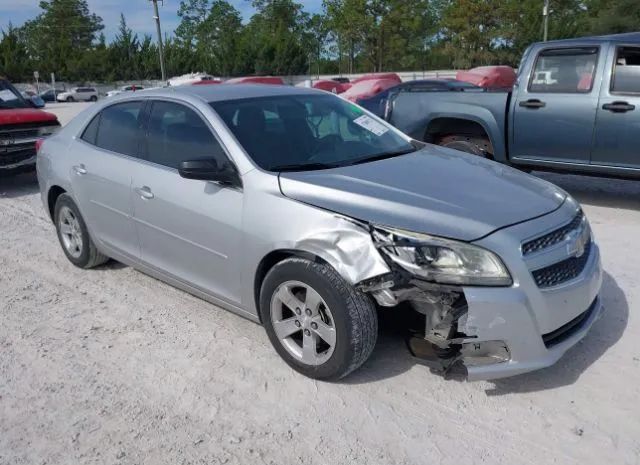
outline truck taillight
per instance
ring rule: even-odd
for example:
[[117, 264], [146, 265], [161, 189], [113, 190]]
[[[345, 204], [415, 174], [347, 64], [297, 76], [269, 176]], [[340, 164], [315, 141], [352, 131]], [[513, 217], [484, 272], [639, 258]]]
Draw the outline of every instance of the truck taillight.
[[39, 152], [41, 147], [44, 142], [44, 139], [42, 138], [38, 138], [35, 143], [36, 153], [38, 153]]

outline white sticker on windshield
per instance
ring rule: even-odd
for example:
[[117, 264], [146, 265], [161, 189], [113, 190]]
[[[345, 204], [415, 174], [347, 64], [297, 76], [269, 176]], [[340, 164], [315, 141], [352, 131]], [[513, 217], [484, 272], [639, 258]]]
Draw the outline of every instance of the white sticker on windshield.
[[363, 115], [354, 120], [354, 124], [355, 123], [360, 126], [378, 136], [381, 136], [390, 130], [382, 124], [376, 121], [367, 115]]
[[1, 91], [0, 92], [0, 100], [5, 101], [15, 100], [18, 98], [9, 90], [3, 90]]

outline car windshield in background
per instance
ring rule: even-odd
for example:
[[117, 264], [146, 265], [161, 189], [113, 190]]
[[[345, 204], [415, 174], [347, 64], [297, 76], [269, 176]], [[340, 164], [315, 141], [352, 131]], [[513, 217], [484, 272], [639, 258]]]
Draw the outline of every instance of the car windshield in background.
[[396, 133], [387, 125], [368, 115], [358, 106], [331, 95], [289, 95], [215, 102], [211, 104], [256, 164], [265, 170], [274, 171], [299, 171], [330, 168], [356, 164], [404, 154], [417, 150], [414, 146]]
[[0, 79], [0, 109], [8, 109], [25, 108], [29, 108], [28, 104], [15, 88], [7, 81]]

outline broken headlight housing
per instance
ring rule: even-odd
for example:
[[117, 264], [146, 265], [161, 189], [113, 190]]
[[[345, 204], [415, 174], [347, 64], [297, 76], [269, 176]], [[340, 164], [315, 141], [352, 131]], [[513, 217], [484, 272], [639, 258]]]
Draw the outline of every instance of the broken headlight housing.
[[508, 270], [499, 257], [491, 251], [478, 246], [463, 242], [417, 233], [383, 227], [376, 227], [373, 232], [373, 237], [377, 248], [392, 261], [408, 272], [422, 279], [442, 284], [455, 285], [484, 286], [510, 286], [513, 282]]

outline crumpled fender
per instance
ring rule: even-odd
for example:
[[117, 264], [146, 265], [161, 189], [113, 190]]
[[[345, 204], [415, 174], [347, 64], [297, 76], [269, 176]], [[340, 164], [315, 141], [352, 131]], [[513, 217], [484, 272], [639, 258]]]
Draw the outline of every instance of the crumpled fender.
[[295, 249], [314, 254], [327, 262], [344, 278], [352, 285], [374, 277], [389, 273], [390, 269], [375, 247], [369, 231], [364, 226], [339, 216], [335, 216], [326, 220], [324, 225], [315, 229], [295, 243]]

